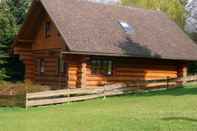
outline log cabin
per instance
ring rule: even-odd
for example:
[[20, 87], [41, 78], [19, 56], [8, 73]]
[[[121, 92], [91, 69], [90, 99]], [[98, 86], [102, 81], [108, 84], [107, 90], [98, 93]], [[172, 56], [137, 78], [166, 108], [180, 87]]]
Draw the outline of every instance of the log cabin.
[[197, 45], [172, 21], [164, 13], [160, 11], [147, 10], [134, 7], [129, 7], [118, 5], [109, 5], [91, 2], [86, 0], [34, 0], [28, 12], [26, 20], [17, 35], [12, 45], [13, 54], [18, 56], [25, 66], [25, 79], [37, 84], [46, 85], [56, 88], [92, 88], [112, 83], [133, 81], [134, 80], [156, 80], [161, 79], [182, 77], [187, 75], [187, 65], [191, 62], [197, 60]]

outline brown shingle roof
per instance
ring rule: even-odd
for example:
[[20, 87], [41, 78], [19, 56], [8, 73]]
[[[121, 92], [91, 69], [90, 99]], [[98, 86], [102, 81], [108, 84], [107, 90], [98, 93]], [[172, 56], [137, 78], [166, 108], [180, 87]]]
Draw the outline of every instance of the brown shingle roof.
[[[147, 10], [138, 8], [118, 6], [107, 5], [94, 3], [83, 0], [40, 0], [45, 9], [48, 13], [51, 18], [56, 25], [62, 36], [69, 48], [73, 52], [81, 52], [91, 54], [106, 54], [120, 56], [124, 56], [152, 58], [174, 59], [181, 60], [197, 60], [197, 46], [183, 31], [162, 12]], [[118, 22], [120, 20], [124, 21], [132, 25], [135, 29], [135, 34], [129, 34], [125, 33]]]

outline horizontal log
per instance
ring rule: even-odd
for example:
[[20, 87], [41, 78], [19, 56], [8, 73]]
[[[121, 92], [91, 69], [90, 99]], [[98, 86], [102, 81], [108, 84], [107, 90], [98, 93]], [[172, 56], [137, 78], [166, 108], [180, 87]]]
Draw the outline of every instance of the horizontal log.
[[[77, 64], [70, 64], [70, 63], [67, 65], [71, 68], [78, 68], [80, 66]], [[72, 59], [72, 61], [73, 61], [73, 60]]]
[[175, 82], [170, 82], [164, 81], [166, 82], [156, 82], [152, 83], [140, 82], [136, 83], [138, 82], [134, 83], [129, 83], [127, 84], [129, 88], [130, 87], [152, 87], [163, 86], [167, 86], [174, 85], [177, 83]]
[[35, 41], [33, 40], [28, 40], [24, 39], [20, 39], [16, 41], [19, 41], [17, 42], [26, 43], [33, 43]]
[[[102, 86], [107, 83], [110, 82], [108, 83], [112, 82], [115, 83], [120, 82], [127, 83], [131, 81], [134, 81], [135, 79], [131, 80], [120, 80], [106, 81], [87, 81], [86, 85], [87, 83], [87, 86]], [[154, 79], [148, 79], [151, 80], [156, 80]], [[158, 80], [160, 80], [159, 78]], [[143, 79], [142, 78], [142, 80], [143, 80]], [[144, 78], [144, 80], [145, 80], [145, 79]]]
[[16, 47], [15, 46], [14, 51], [21, 52], [28, 52], [32, 50], [29, 49], [20, 47]]
[[25, 61], [32, 61], [33, 60], [33, 56], [31, 55], [21, 55], [22, 59]]
[[[140, 80], [154, 80], [165, 79], [168, 77], [164, 76], [165, 77], [158, 76], [156, 76], [152, 77], [154, 76], [149, 77], [145, 76], [141, 77], [137, 76], [127, 77], [129, 76], [123, 77], [115, 76], [107, 77], [103, 77], [91, 76], [87, 76], [87, 82], [95, 81], [99, 81], [97, 82], [102, 81], [125, 81]], [[169, 78], [176, 78], [176, 76], [172, 77]]]
[[57, 79], [51, 78], [47, 78], [49, 77], [44, 78], [38, 77], [40, 78], [36, 77], [36, 81], [43, 82], [48, 82], [46, 83], [52, 82], [56, 82], [57, 83], [62, 82], [66, 83], [66, 79], [62, 78], [55, 78]]
[[[167, 69], [169, 68], [163, 69], [161, 68], [163, 67], [158, 68], [160, 67], [151, 69], [145, 67], [141, 68], [135, 68], [131, 66], [128, 67], [114, 67], [114, 69], [118, 72], [156, 72], [161, 73], [159, 72], [163, 73], [161, 72], [175, 73], [177, 69], [176, 67], [173, 67], [173, 70]], [[91, 71], [91, 68], [87, 67], [87, 71]]]
[[79, 69], [79, 67], [68, 66], [70, 67], [67, 68], [71, 71], [75, 71]]
[[146, 76], [144, 75], [151, 76], [156, 76], [154, 75], [161, 76], [165, 76], [170, 75], [168, 76], [173, 75], [173, 76], [178, 74], [176, 72], [172, 73], [166, 72], [115, 72], [115, 75], [136, 75], [143, 76], [141, 75]]
[[31, 51], [27, 52], [19, 52], [19, 54], [23, 57], [25, 57], [32, 56], [32, 55]]
[[78, 73], [78, 71], [76, 70], [70, 70], [69, 68], [68, 73], [69, 74], [74, 74], [74, 75]]
[[69, 76], [68, 79], [70, 81], [77, 81], [78, 79], [78, 77], [76, 76]]
[[149, 78], [168, 78], [166, 77], [172, 78], [176, 78], [177, 76], [178, 75], [168, 74], [132, 74], [128, 75], [122, 74], [117, 74], [113, 77], [138, 77], [142, 78], [140, 77]]
[[63, 82], [58, 81], [60, 82], [54, 81], [42, 81], [35, 79], [35, 82], [38, 84], [52, 87], [61, 87], [59, 86], [67, 88], [67, 82], [65, 82], [61, 81]]
[[132, 69], [130, 68], [138, 70], [142, 69], [153, 70], [157, 69], [158, 70], [164, 70], [168, 69], [166, 70], [170, 69], [173, 70], [177, 68], [177, 65], [173, 66], [175, 65], [168, 65], [164, 64], [160, 65], [154, 65], [150, 64], [149, 66], [149, 62], [145, 63], [142, 63], [142, 65], [131, 65], [133, 64], [129, 65], [129, 64], [124, 66], [120, 65], [114, 65], [114, 67], [121, 70], [121, 69], [125, 70], [123, 69], [130, 69], [128, 68]]
[[77, 85], [77, 81], [68, 81], [68, 85], [71, 86], [76, 86]]

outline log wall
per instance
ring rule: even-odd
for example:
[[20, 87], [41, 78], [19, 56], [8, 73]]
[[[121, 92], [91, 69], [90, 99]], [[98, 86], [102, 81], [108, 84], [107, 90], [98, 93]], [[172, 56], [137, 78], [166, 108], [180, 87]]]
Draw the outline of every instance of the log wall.
[[22, 47], [18, 47], [14, 48], [14, 51], [15, 55], [19, 55], [21, 57], [19, 57], [21, 61], [22, 61], [25, 66], [25, 80], [32, 81], [36, 80], [35, 79], [35, 66], [33, 62], [33, 56], [32, 51], [28, 48], [24, 46]]
[[[87, 87], [92, 87], [101, 86], [107, 83], [123, 82], [127, 82], [135, 80], [155, 80], [171, 78], [176, 78], [178, 77], [178, 70], [180, 70], [183, 68], [178, 69], [178, 67], [177, 63], [173, 62], [165, 61], [156, 60], [158, 61], [148, 60], [137, 60], [136, 62], [135, 58], [132, 62], [132, 60], [118, 61], [120, 60], [114, 61], [113, 62], [113, 74], [110, 76], [103, 75], [99, 74], [96, 74], [92, 73], [90, 64], [88, 64], [87, 69], [87, 83]], [[179, 73], [180, 75], [181, 73], [181, 72]]]
[[[65, 69], [64, 73], [57, 74], [57, 60], [60, 54], [60, 50], [52, 51], [47, 50], [35, 51], [31, 51], [19, 49], [18, 51], [22, 52], [21, 58], [24, 62], [26, 66], [26, 78], [36, 83], [43, 85], [48, 85], [57, 89], [64, 88], [92, 88], [102, 86], [107, 83], [126, 82], [137, 80], [157, 80], [162, 79], [182, 77], [183, 75], [183, 69], [185, 69], [185, 64], [170, 61], [152, 60], [137, 60], [121, 59], [121, 61], [118, 59], [113, 59], [113, 72], [111, 76], [108, 76], [100, 74], [94, 74], [91, 69], [90, 59], [84, 62], [85, 56], [77, 55], [65, 55], [63, 56], [65, 64]], [[40, 59], [44, 59], [45, 63], [45, 73], [40, 76], [37, 70], [36, 61], [36, 60]], [[86, 68], [84, 72], [84, 67]]]
[[81, 66], [82, 62], [85, 57], [84, 56], [76, 55], [64, 55], [65, 64], [66, 62], [68, 66], [68, 87], [71, 88], [80, 88], [81, 86], [81, 75], [82, 77], [81, 72], [82, 74]]
[[[35, 74], [35, 83], [37, 83], [43, 85], [47, 85], [52, 87], [56, 89], [59, 89], [66, 88], [67, 84], [67, 78], [66, 74], [67, 70], [65, 68], [64, 73], [58, 73], [58, 61], [60, 52], [58, 51], [34, 51], [33, 53], [34, 59], [34, 63], [36, 67]], [[43, 59], [44, 61], [44, 73], [40, 74], [37, 69], [38, 63], [36, 61], [39, 59]]]
[[[66, 44], [64, 42], [54, 23], [51, 20], [48, 15], [45, 15], [44, 19], [39, 27], [35, 37], [35, 41], [32, 46], [32, 50], [53, 49], [64, 49]], [[46, 38], [45, 35], [45, 25], [48, 22], [52, 23], [50, 25], [50, 29], [48, 34], [50, 35], [50, 36]]]
[[[66, 69], [64, 73], [57, 73], [57, 61], [59, 57], [60, 51], [56, 50], [56, 51], [43, 50], [39, 51], [34, 51], [26, 49], [28, 48], [21, 49], [23, 48], [15, 48], [15, 54], [21, 55], [20, 56], [21, 61], [25, 64], [25, 79], [26, 81], [30, 81], [37, 84], [46, 85], [59, 89], [64, 88], [68, 85], [67, 84]], [[39, 59], [43, 59], [45, 64], [44, 69], [45, 70], [43, 74], [40, 74], [38, 71], [38, 61]]]

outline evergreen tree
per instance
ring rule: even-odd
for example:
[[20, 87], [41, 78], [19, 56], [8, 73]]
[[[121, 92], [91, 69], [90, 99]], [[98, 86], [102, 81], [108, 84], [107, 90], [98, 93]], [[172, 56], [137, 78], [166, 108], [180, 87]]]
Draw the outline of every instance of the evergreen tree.
[[15, 19], [17, 26], [21, 27], [19, 26], [24, 22], [26, 14], [28, 10], [28, 8], [31, 2], [31, 0], [7, 0], [7, 5], [9, 6], [9, 10], [11, 14], [15, 17]]
[[9, 46], [12, 41], [13, 38], [16, 32], [16, 26], [15, 19], [9, 11], [9, 7], [6, 3], [6, 1], [1, 1], [0, 6], [0, 80], [2, 80], [9, 77], [5, 74], [7, 74], [6, 64], [8, 61], [8, 55], [9, 57], [8, 50]]
[[[194, 41], [196, 41], [197, 44], [197, 1], [195, 0], [190, 0], [186, 3], [188, 4], [185, 6], [188, 13], [186, 21], [186, 25], [185, 28], [186, 30]], [[194, 63], [190, 64], [189, 69], [189, 73], [197, 73], [197, 62], [192, 62]]]
[[18, 72], [15, 67], [17, 66], [14, 66], [19, 64], [15, 61], [15, 59], [10, 58], [8, 53], [9, 51], [10, 45], [11, 45], [16, 34], [23, 23], [25, 18], [25, 15], [30, 4], [30, 0], [1, 0], [0, 5], [0, 80], [8, 79], [9, 78], [17, 80], [14, 78]]
[[[15, 18], [16, 27], [17, 31], [18, 32], [25, 19], [27, 11], [28, 11], [28, 8], [31, 2], [31, 0], [7, 0], [7, 6], [8, 4], [10, 14]], [[9, 80], [15, 81], [19, 80], [23, 80], [24, 76], [24, 65], [19, 59], [11, 57], [11, 58], [8, 59], [7, 68], [7, 75], [11, 77], [10, 78]], [[14, 39], [13, 37], [12, 39]], [[17, 67], [17, 71], [16, 69]]]

